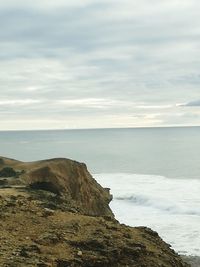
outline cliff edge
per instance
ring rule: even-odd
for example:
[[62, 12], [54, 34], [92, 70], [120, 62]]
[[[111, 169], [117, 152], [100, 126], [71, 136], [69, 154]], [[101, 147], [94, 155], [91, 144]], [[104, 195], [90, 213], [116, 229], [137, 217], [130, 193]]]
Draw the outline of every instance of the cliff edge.
[[115, 219], [108, 205], [111, 200], [111, 196], [108, 189], [102, 188], [92, 177], [87, 170], [85, 164], [67, 159], [55, 159], [26, 163], [1, 157], [0, 162], [0, 224], [1, 228], [0, 245], [0, 266], [11, 267], [23, 267], [27, 266], [44, 267], [147, 267], [188, 267], [176, 253], [159, 237], [157, 233], [146, 227], [131, 227], [119, 224]]
[[113, 214], [108, 205], [112, 198], [109, 192], [109, 189], [102, 188], [91, 175], [88, 171], [86, 165], [69, 159], [61, 158], [52, 159], [33, 162], [27, 162], [27, 163], [1, 157], [0, 160], [0, 165], [1, 171], [10, 168], [10, 172], [14, 171], [17, 175], [12, 179], [6, 178], [7, 185], [25, 186], [34, 189], [39, 189], [49, 191], [58, 195], [65, 197], [67, 201], [72, 203], [79, 213], [94, 216], [109, 216], [113, 217]]

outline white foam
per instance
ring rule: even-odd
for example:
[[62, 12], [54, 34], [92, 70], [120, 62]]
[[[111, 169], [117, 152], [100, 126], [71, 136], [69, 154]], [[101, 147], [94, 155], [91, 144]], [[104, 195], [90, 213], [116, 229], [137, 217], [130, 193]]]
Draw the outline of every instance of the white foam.
[[200, 256], [200, 180], [194, 179], [170, 179], [162, 176], [144, 175], [122, 173], [110, 174], [103, 173], [93, 175], [102, 186], [111, 188], [111, 192], [114, 197], [110, 205], [118, 220], [123, 223], [133, 226], [148, 226], [157, 231], [164, 240], [172, 245], [173, 248], [178, 252], [183, 254]]

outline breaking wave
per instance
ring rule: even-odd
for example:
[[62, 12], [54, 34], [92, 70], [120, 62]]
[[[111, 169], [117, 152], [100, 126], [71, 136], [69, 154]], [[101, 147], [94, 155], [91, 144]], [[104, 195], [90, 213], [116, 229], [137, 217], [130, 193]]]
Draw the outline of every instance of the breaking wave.
[[133, 202], [133, 204], [140, 206], [145, 206], [154, 208], [160, 210], [164, 212], [168, 212], [174, 214], [181, 214], [196, 215], [200, 216], [200, 211], [199, 207], [196, 207], [196, 209], [188, 208], [184, 206], [179, 205], [175, 203], [171, 203], [169, 200], [168, 202], [161, 199], [153, 198], [146, 197], [142, 195], [131, 195], [133, 196], [121, 197], [115, 197], [116, 200], [127, 201]]
[[200, 226], [199, 222], [200, 218], [200, 180], [196, 179], [191, 179], [169, 178], [161, 176], [151, 175], [146, 175], [126, 173], [102, 173], [93, 175], [102, 186], [111, 188], [111, 194], [113, 194], [113, 200], [110, 205], [115, 214], [116, 218], [122, 223], [125, 223], [132, 226], [139, 226], [143, 225], [151, 227], [159, 233], [164, 240], [170, 243], [174, 249], [180, 253], [190, 255], [196, 255], [200, 256]]

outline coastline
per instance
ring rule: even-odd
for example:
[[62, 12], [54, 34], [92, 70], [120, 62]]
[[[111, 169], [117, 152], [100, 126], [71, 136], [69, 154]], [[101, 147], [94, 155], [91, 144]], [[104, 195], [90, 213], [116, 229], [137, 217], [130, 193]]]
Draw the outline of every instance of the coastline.
[[34, 162], [23, 162], [2, 157], [0, 159], [1, 194], [0, 198], [1, 222], [2, 231], [0, 245], [3, 249], [0, 255], [0, 266], [35, 266], [39, 267], [45, 266], [59, 267], [63, 266], [100, 267], [130, 266], [139, 267], [143, 266], [156, 267], [162, 266], [169, 267], [190, 267], [179, 255], [154, 231], [147, 227], [131, 227], [118, 222], [109, 206], [112, 196], [109, 192], [109, 188], [105, 188], [98, 184], [88, 171], [86, 165], [82, 163], [63, 158], [56, 158]]

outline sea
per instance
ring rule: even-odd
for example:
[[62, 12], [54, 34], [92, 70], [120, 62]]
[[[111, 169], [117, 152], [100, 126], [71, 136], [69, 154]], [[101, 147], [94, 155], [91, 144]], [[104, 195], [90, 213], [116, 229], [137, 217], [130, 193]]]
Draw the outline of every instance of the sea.
[[136, 128], [114, 129], [93, 129], [71, 130], [19, 131], [0, 131], [0, 155], [24, 161], [30, 161], [58, 157], [65, 157], [86, 163], [89, 171], [102, 186], [111, 188], [113, 199], [110, 205], [118, 221], [131, 226], [148, 226], [154, 230], [180, 254], [200, 256], [200, 127], [165, 127], [161, 128]]

